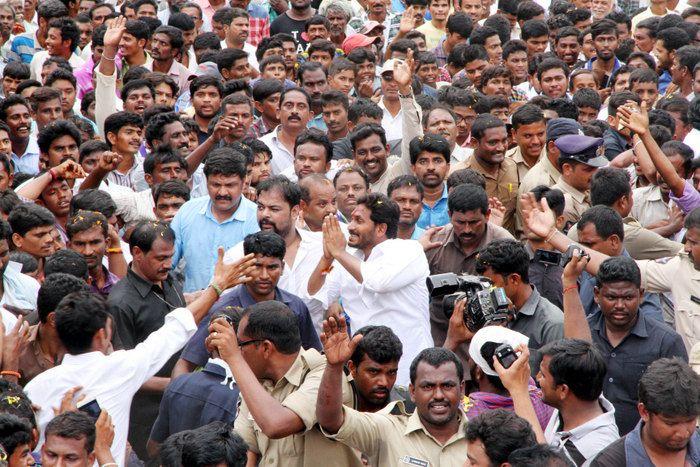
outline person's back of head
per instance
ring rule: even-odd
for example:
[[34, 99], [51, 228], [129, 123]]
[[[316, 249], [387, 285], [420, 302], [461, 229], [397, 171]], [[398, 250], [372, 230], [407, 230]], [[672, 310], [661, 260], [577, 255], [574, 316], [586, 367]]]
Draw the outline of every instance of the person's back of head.
[[277, 301], [265, 301], [254, 304], [245, 310], [243, 328], [240, 333], [250, 339], [259, 341], [261, 345], [273, 345], [276, 352], [286, 355], [296, 354], [302, 348], [297, 316], [284, 304]]
[[609, 167], [605, 167], [598, 170], [593, 176], [591, 180], [591, 188], [590, 197], [592, 206], [601, 205], [608, 206], [613, 208], [620, 213], [621, 216], [626, 217], [632, 209], [632, 195], [628, 172], [624, 169]]
[[75, 277], [79, 279], [87, 280], [88, 276], [88, 268], [87, 263], [83, 255], [71, 249], [62, 249], [45, 259], [44, 266], [44, 275], [46, 279], [53, 274], [64, 273]]
[[229, 467], [245, 467], [247, 460], [247, 446], [241, 437], [233, 430], [231, 426], [223, 422], [214, 422], [191, 431], [190, 436], [186, 437], [182, 452], [182, 465], [188, 467], [204, 467], [223, 464]]
[[[509, 454], [518, 449], [534, 446], [537, 444], [535, 435], [529, 423], [511, 411], [503, 409], [497, 409], [484, 412], [469, 421], [465, 431], [468, 456], [473, 464], [499, 466], [508, 461]], [[473, 449], [472, 445], [482, 444], [482, 449]], [[482, 458], [482, 450], [486, 457]]]
[[162, 444], [159, 452], [160, 464], [161, 467], [183, 467], [182, 459], [183, 451], [186, 442], [192, 435], [192, 430], [186, 430], [170, 435]]
[[508, 458], [508, 464], [512, 467], [570, 467], [571, 463], [567, 459], [564, 453], [557, 449], [546, 444], [540, 444], [533, 446], [519, 449], [511, 453]]
[[[476, 272], [483, 275], [490, 271], [495, 274], [505, 276], [519, 275], [519, 282], [525, 284], [529, 284], [529, 269], [530, 257], [522, 243], [511, 239], [500, 239], [492, 241], [483, 248], [479, 253], [476, 265]], [[508, 281], [514, 280], [514, 278], [508, 277]]]
[[56, 308], [55, 313], [56, 328], [60, 339], [68, 353], [75, 355], [97, 350], [103, 351], [108, 347], [111, 337], [107, 329], [107, 323], [110, 318], [107, 309], [106, 301], [96, 294], [89, 292], [74, 292], [64, 297]]
[[607, 367], [604, 359], [596, 347], [589, 342], [577, 339], [563, 339], [551, 343], [540, 349], [543, 359], [547, 357], [547, 373], [552, 377], [558, 400], [547, 400], [552, 396], [545, 391], [544, 398], [545, 402], [556, 407], [565, 400], [570, 397], [584, 401], [594, 401], [598, 399], [602, 392]]
[[54, 312], [61, 301], [66, 295], [74, 292], [84, 291], [88, 293], [89, 289], [85, 281], [69, 274], [61, 273], [54, 273], [47, 277], [40, 287], [37, 297], [37, 307], [40, 323], [46, 323], [50, 313]]

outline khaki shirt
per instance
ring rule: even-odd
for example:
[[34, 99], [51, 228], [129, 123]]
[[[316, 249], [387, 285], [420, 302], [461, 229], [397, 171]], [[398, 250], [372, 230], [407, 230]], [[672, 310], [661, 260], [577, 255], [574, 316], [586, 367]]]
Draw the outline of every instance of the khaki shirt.
[[591, 207], [589, 193], [583, 193], [570, 185], [561, 177], [559, 180], [552, 188], [558, 189], [563, 192], [565, 199], [565, 203], [564, 216], [566, 221], [572, 223], [576, 223], [587, 209]]
[[483, 175], [486, 181], [486, 191], [489, 197], [495, 197], [499, 199], [504, 206], [506, 210], [503, 223], [503, 228], [513, 233], [515, 230], [515, 212], [518, 193], [519, 179], [516, 163], [511, 159], [506, 157], [500, 166], [496, 176], [491, 175], [486, 168], [474, 154], [465, 162], [457, 164], [449, 171], [452, 172], [465, 168], [469, 168]]
[[506, 157], [512, 159], [516, 163], [518, 174], [519, 180], [522, 181], [525, 176], [541, 159], [546, 157], [545, 149], [543, 149], [538, 158], [537, 162], [531, 166], [527, 163], [522, 154], [521, 148], [517, 145], [510, 150], [506, 152]]
[[42, 352], [38, 339], [38, 334], [39, 324], [30, 326], [29, 331], [29, 339], [27, 344], [19, 356], [19, 366], [22, 376], [18, 382], [24, 386], [35, 377], [39, 374], [55, 366], [54, 361], [47, 355]]
[[639, 221], [640, 224], [645, 228], [660, 221], [668, 220], [671, 210], [672, 200], [668, 203], [664, 202], [661, 193], [659, 185], [649, 185], [649, 186], [633, 189], [633, 206], [630, 215]]
[[467, 423], [467, 416], [459, 410], [460, 426], [456, 433], [442, 446], [424, 427], [416, 411], [410, 415], [406, 413], [401, 402], [394, 402], [378, 413], [362, 413], [344, 406], [344, 422], [337, 434], [328, 436], [373, 456], [378, 456], [378, 465], [382, 467], [420, 466], [431, 467], [462, 467], [467, 457], [467, 443], [465, 437], [465, 430]]
[[700, 298], [700, 271], [696, 269], [691, 258], [685, 253], [680, 253], [664, 263], [647, 260], [637, 261], [642, 276], [642, 286], [647, 292], [658, 293], [669, 292], [673, 295], [675, 315], [675, 328], [680, 335], [690, 356], [697, 354], [697, 350], [693, 353], [693, 346], [700, 341], [700, 305], [691, 299], [691, 297]]
[[525, 175], [520, 177], [520, 184], [518, 192], [518, 200], [516, 212], [516, 228], [519, 233], [523, 230], [522, 207], [519, 201], [521, 195], [529, 192], [536, 187], [542, 185], [551, 187], [557, 183], [561, 175], [557, 168], [549, 161], [543, 149], [543, 154], [538, 161]]
[[[259, 466], [317, 466], [325, 464], [330, 457], [336, 460], [339, 467], [361, 465], [358, 454], [345, 446], [326, 439], [316, 427], [316, 402], [321, 379], [326, 366], [325, 357], [313, 349], [307, 350], [302, 349], [294, 362], [285, 375], [275, 384], [268, 380], [263, 382], [264, 389], [285, 407], [297, 414], [304, 421], [305, 431], [280, 439], [269, 439], [254, 421], [247, 407], [245, 400], [241, 395], [239, 412], [234, 423], [234, 428], [242, 437], [248, 445], [250, 451], [260, 454]], [[343, 404], [353, 405], [353, 395], [349, 384], [344, 377], [343, 396]]]

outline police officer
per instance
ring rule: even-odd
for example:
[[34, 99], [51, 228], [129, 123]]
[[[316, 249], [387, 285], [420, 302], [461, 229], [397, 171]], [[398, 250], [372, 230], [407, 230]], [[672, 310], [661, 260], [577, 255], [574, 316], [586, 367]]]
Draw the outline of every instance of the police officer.
[[555, 140], [555, 145], [560, 152], [558, 163], [561, 176], [559, 180], [553, 187], [563, 192], [565, 197], [565, 203], [564, 216], [567, 222], [565, 230], [578, 221], [584, 211], [591, 207], [589, 190], [592, 176], [601, 167], [607, 165], [608, 161], [604, 155], [603, 139], [580, 135], [566, 135]]

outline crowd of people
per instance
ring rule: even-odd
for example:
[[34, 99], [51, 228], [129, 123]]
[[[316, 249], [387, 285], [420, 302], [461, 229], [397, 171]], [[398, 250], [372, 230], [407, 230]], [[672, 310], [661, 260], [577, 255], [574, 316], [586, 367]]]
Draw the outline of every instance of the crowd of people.
[[0, 467], [49, 466], [111, 467], [304, 466], [683, 467], [700, 465], [700, 103], [700, 2], [696, 0], [38, 0], [0, 0]]

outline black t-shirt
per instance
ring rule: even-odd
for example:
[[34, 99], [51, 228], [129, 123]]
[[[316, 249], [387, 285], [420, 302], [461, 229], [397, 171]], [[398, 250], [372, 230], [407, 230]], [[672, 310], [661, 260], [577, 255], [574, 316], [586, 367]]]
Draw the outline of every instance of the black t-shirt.
[[302, 38], [302, 34], [305, 30], [306, 20], [295, 20], [289, 17], [286, 12], [277, 17], [270, 25], [270, 35], [273, 36], [279, 33], [287, 33], [292, 35], [298, 43], [297, 53], [301, 53], [305, 51], [308, 44], [309, 43]]

